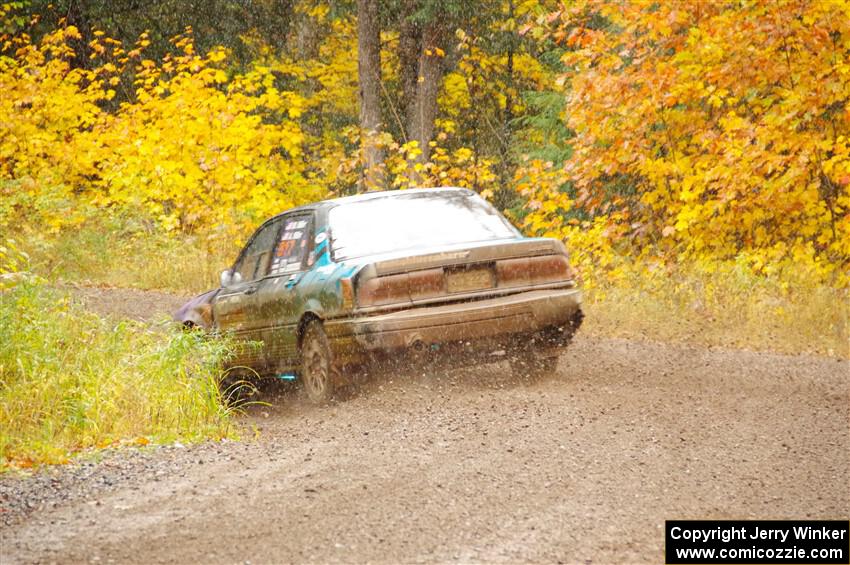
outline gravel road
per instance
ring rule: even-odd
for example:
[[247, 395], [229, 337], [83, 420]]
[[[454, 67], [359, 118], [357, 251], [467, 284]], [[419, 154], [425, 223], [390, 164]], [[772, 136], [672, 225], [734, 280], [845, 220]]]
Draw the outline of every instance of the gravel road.
[[289, 390], [266, 391], [271, 406], [253, 406], [241, 420], [244, 440], [107, 453], [102, 460], [53, 469], [28, 478], [0, 477], [0, 559], [1, 563], [58, 562], [142, 563], [423, 562], [663, 563], [664, 519], [848, 518], [850, 497], [850, 361], [580, 336], [561, 362], [557, 376], [530, 384], [509, 378], [507, 368], [496, 365], [433, 375], [398, 375], [369, 382], [353, 399], [323, 409], [306, 406]]

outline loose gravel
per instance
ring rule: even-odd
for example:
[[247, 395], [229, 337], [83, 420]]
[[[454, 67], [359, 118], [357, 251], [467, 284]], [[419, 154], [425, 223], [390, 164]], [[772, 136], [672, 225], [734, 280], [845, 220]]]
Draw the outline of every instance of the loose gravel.
[[0, 561], [4, 564], [42, 562], [162, 563], [419, 562], [662, 563], [664, 519], [847, 519], [850, 499], [850, 361], [580, 336], [562, 359], [557, 376], [532, 383], [516, 381], [501, 364], [439, 374], [399, 375], [373, 380], [350, 400], [324, 408], [309, 407], [290, 391], [269, 391], [264, 398], [272, 406], [254, 406], [241, 418], [243, 441], [124, 450], [23, 478], [7, 475], [0, 479]]

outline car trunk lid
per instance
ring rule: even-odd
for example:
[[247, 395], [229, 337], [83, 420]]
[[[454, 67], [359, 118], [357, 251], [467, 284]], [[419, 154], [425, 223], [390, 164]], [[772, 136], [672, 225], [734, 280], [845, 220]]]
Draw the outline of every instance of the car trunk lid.
[[428, 252], [400, 257], [382, 258], [364, 266], [356, 278], [357, 304], [362, 308], [394, 306], [401, 307], [453, 300], [470, 300], [485, 296], [515, 292], [545, 286], [569, 286], [574, 277], [563, 245], [559, 240], [539, 238], [480, 243], [436, 249]]

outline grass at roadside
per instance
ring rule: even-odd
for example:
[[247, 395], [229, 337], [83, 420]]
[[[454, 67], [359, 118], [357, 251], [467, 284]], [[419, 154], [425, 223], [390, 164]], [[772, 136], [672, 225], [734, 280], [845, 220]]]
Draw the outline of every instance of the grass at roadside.
[[0, 469], [64, 462], [81, 450], [125, 443], [145, 444], [149, 442], [192, 441], [231, 435], [230, 413], [221, 402], [217, 385], [221, 361], [226, 354], [226, 342], [210, 340], [163, 325], [108, 321], [72, 303], [65, 294], [27, 278], [0, 290]]
[[67, 281], [81, 284], [163, 290], [192, 294], [196, 294], [218, 286], [219, 274], [233, 262], [240, 247], [228, 237], [205, 238], [183, 235], [177, 236], [144, 230], [125, 220], [105, 218], [76, 230], [63, 232], [60, 236], [46, 235], [36, 230], [28, 230], [15, 234], [15, 238], [29, 255], [31, 268], [38, 274], [51, 281]]
[[597, 284], [587, 290], [585, 331], [594, 335], [693, 343], [701, 345], [767, 350], [788, 353], [805, 353], [850, 358], [850, 294], [848, 290], [812, 283], [803, 275], [788, 272], [781, 275], [756, 275], [731, 262], [714, 264], [709, 272], [697, 265], [684, 265], [655, 271], [631, 269], [627, 275], [613, 282], [596, 276]]

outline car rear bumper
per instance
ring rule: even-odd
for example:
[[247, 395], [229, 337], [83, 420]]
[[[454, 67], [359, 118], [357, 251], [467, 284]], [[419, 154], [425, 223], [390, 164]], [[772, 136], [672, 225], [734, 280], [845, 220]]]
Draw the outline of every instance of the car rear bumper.
[[524, 292], [482, 300], [414, 308], [366, 317], [326, 322], [326, 328], [335, 350], [347, 361], [355, 361], [359, 354], [379, 351], [390, 352], [398, 350], [428, 351], [443, 344], [460, 343], [472, 346], [476, 343], [494, 344], [542, 333], [558, 338], [547, 340], [550, 346], [565, 345], [581, 322], [581, 291], [574, 288]]

